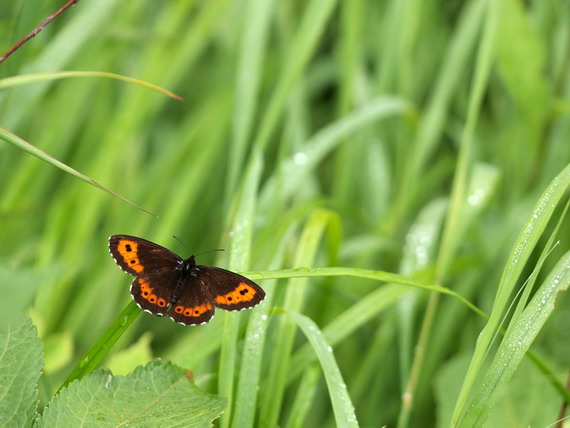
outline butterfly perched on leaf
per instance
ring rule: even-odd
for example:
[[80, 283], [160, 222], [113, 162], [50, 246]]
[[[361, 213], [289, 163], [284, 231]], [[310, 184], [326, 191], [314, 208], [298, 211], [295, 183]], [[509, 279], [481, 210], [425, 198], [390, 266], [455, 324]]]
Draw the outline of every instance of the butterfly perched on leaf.
[[131, 286], [131, 295], [136, 304], [145, 311], [158, 316], [168, 316], [175, 322], [185, 325], [199, 325], [208, 322], [214, 315], [215, 307], [230, 311], [237, 311], [254, 307], [265, 298], [265, 291], [254, 282], [233, 272], [212, 266], [197, 265], [194, 256], [184, 259], [173, 252], [159, 245], [141, 238], [127, 235], [114, 235], [109, 238], [109, 250], [115, 261], [125, 272], [136, 277]]

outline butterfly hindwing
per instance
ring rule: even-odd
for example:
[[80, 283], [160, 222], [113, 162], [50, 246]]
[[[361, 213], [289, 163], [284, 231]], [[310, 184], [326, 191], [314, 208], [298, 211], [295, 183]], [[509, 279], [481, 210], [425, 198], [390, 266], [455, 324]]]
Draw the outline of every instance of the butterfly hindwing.
[[186, 279], [184, 292], [174, 304], [167, 315], [175, 322], [185, 325], [198, 325], [206, 323], [213, 317], [215, 309], [207, 294], [202, 289], [201, 285], [196, 279], [196, 277], [191, 276]]
[[237, 311], [254, 307], [262, 301], [265, 297], [265, 292], [254, 282], [238, 274], [220, 268], [208, 266], [197, 266], [198, 272], [198, 279], [202, 284], [202, 288], [209, 293], [213, 304], [222, 309], [230, 311]]
[[180, 272], [172, 272], [169, 274], [162, 273], [159, 275], [151, 275], [144, 277], [137, 277], [133, 282], [131, 286], [131, 295], [136, 304], [142, 309], [152, 314], [162, 316], [166, 315], [171, 302], [172, 295], [180, 276]]
[[125, 272], [135, 276], [144, 276], [164, 270], [170, 270], [182, 262], [181, 258], [170, 250], [146, 240], [137, 237], [126, 235], [114, 235], [109, 238], [109, 250], [115, 261]]

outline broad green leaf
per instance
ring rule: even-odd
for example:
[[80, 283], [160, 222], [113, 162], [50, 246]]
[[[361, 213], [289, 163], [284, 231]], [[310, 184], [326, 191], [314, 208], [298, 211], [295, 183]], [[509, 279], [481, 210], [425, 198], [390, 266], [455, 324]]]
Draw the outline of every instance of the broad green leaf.
[[166, 361], [157, 360], [136, 369], [133, 373], [126, 376], [113, 376], [110, 371], [101, 370], [72, 383], [67, 387], [61, 390], [44, 411], [37, 424], [38, 428], [90, 426], [95, 427], [123, 426], [129, 427], [210, 427], [213, 420], [220, 416], [226, 407], [226, 399], [206, 393], [198, 389], [191, 380], [191, 373]]
[[36, 412], [38, 391], [37, 390], [37, 383], [41, 373], [42, 363], [42, 345], [37, 336], [36, 329], [29, 318], [21, 316], [10, 321], [0, 323], [0, 427], [22, 427], [29, 426]]

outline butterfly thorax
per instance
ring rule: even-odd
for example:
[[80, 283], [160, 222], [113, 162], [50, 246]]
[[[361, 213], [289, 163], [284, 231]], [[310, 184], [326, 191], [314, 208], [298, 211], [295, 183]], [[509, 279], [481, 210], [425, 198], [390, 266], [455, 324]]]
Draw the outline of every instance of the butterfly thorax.
[[180, 260], [179, 263], [180, 264], [176, 267], [176, 271], [177, 270], [185, 272], [190, 272], [195, 268], [196, 268], [195, 256], [191, 256], [190, 258], [184, 260]]
[[173, 304], [177, 302], [184, 289], [186, 282], [187, 284], [186, 278], [187, 279], [189, 275], [196, 276], [198, 272], [198, 268], [195, 261], [195, 257], [191, 256], [190, 258], [184, 260], [180, 260], [178, 265], [175, 269], [182, 273], [171, 296], [170, 303]]

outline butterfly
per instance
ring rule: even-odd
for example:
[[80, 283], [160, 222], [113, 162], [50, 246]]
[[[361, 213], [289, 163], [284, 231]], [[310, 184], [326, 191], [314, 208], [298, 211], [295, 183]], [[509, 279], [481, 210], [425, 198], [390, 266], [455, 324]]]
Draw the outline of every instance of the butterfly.
[[265, 291], [252, 281], [233, 272], [216, 267], [197, 265], [194, 256], [184, 260], [173, 252], [159, 245], [141, 238], [127, 235], [114, 235], [109, 238], [109, 250], [116, 263], [127, 273], [136, 277], [131, 286], [131, 295], [136, 304], [144, 311], [159, 316], [169, 316], [173, 321], [185, 325], [198, 325], [206, 323], [212, 318], [216, 307], [230, 311], [237, 311], [254, 307], [265, 298]]

